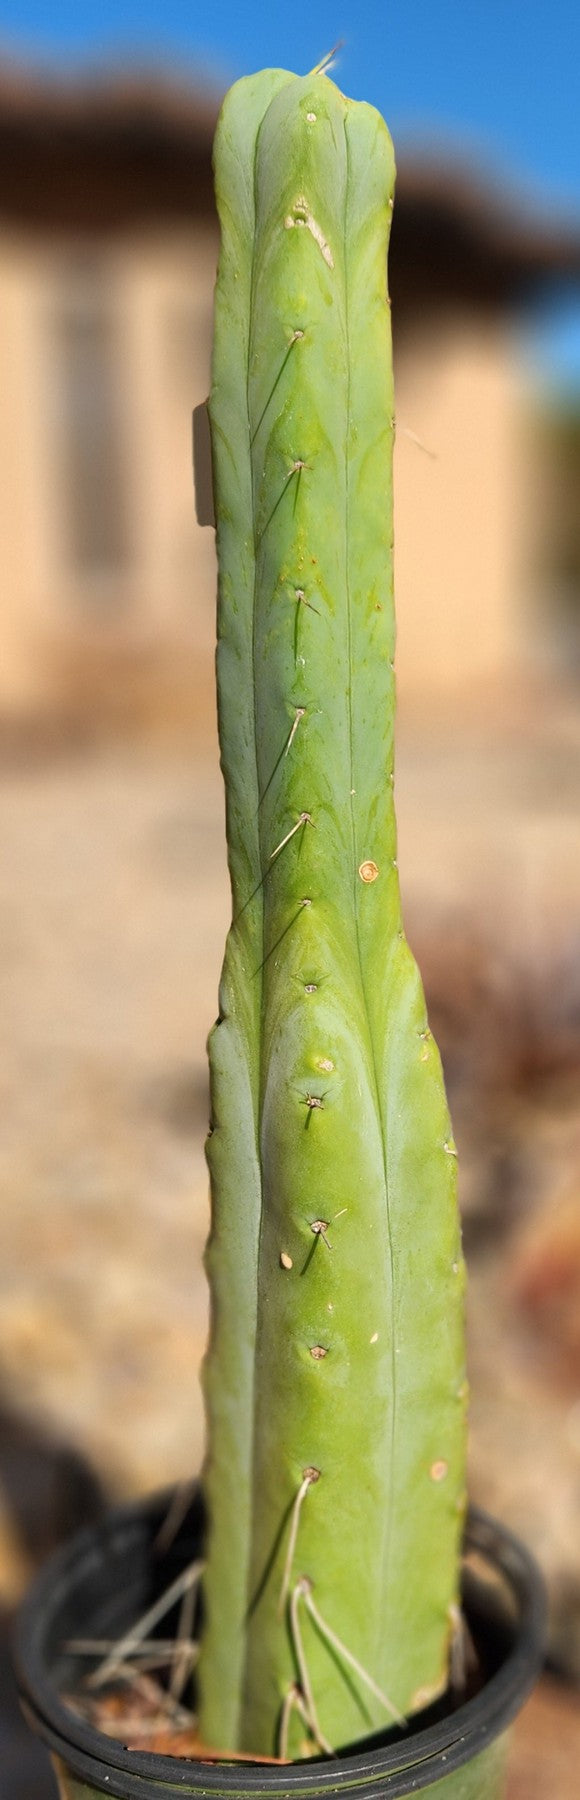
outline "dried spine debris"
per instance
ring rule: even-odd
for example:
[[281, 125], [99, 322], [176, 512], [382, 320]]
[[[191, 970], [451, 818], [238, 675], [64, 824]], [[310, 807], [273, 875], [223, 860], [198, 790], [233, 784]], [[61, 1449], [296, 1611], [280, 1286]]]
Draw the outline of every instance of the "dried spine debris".
[[296, 708], [294, 721], [289, 735], [284, 755], [288, 755], [290, 749], [300, 722], [304, 717], [306, 712], [306, 708], [303, 706]]
[[313, 1466], [309, 1466], [304, 1469], [301, 1483], [297, 1491], [292, 1507], [288, 1543], [278, 1606], [279, 1616], [283, 1613], [288, 1594], [293, 1562], [295, 1553], [302, 1505], [310, 1487], [318, 1482], [320, 1478], [320, 1471]]
[[358, 1676], [371, 1693], [380, 1701], [388, 1715], [401, 1727], [407, 1726], [407, 1720], [394, 1705], [390, 1699], [377, 1684], [374, 1679], [332, 1629], [323, 1617], [312, 1596], [312, 1584], [303, 1578], [301, 1589], [306, 1607], [322, 1634], [337, 1653]]
[[142, 1640], [148, 1637], [158, 1623], [178, 1600], [191, 1588], [197, 1588], [205, 1566], [203, 1560], [195, 1559], [175, 1579], [156, 1602], [151, 1606], [113, 1648], [88, 1679], [88, 1685], [92, 1688], [103, 1686], [118, 1676], [125, 1661], [133, 1656]]
[[[270, 862], [272, 862], [279, 854], [282, 849], [287, 845], [300, 829], [304, 825], [313, 823], [311, 816], [308, 812], [303, 811], [294, 825], [276, 847], [270, 854]], [[306, 902], [301, 903], [306, 905]]]
[[293, 1647], [299, 1672], [300, 1688], [309, 1726], [316, 1744], [328, 1755], [333, 1755], [333, 1747], [322, 1732], [316, 1707], [307, 1660], [304, 1649], [299, 1617], [300, 1600], [305, 1598], [310, 1585], [307, 1578], [302, 1577], [297, 1583], [292, 1591], [290, 1599], [290, 1628]]

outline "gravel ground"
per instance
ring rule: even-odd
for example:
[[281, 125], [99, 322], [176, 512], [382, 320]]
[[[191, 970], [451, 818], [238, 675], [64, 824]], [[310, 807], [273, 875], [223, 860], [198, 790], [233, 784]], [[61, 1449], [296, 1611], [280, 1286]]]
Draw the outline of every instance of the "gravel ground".
[[201, 1448], [201, 1413], [197, 1374], [206, 1332], [206, 1293], [200, 1258], [208, 1220], [203, 1143], [207, 1114], [204, 1036], [215, 1012], [220, 951], [228, 915], [218, 780], [129, 758], [5, 776], [0, 783], [1, 874], [0, 1055], [2, 1102], [0, 1133], [0, 1372], [10, 1399], [27, 1410], [38, 1408], [87, 1453], [118, 1492], [172, 1480], [198, 1465]]

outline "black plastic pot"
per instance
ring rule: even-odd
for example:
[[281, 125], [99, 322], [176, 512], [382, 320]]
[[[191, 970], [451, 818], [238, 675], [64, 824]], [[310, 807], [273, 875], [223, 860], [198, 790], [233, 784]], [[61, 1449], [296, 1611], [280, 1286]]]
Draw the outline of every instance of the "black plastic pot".
[[[182, 1800], [189, 1795], [218, 1800], [332, 1800], [343, 1792], [358, 1800], [428, 1793], [431, 1800], [498, 1800], [502, 1793], [508, 1727], [535, 1681], [542, 1657], [545, 1623], [544, 1590], [535, 1564], [519, 1542], [499, 1525], [475, 1510], [469, 1515], [464, 1564], [464, 1606], [484, 1676], [480, 1692], [454, 1709], [443, 1705], [415, 1718], [407, 1732], [366, 1740], [335, 1757], [281, 1766], [229, 1762], [216, 1764], [131, 1751], [81, 1722], [64, 1704], [59, 1693], [73, 1689], [79, 1670], [65, 1644], [76, 1637], [110, 1638], [122, 1634], [202, 1548], [204, 1514], [197, 1494], [176, 1540], [164, 1554], [155, 1545], [169, 1502], [168, 1494], [112, 1513], [100, 1527], [84, 1530], [47, 1565], [24, 1604], [17, 1629], [16, 1666], [22, 1704], [28, 1721], [52, 1752], [63, 1800]], [[161, 1628], [166, 1637], [174, 1622], [168, 1614]]]

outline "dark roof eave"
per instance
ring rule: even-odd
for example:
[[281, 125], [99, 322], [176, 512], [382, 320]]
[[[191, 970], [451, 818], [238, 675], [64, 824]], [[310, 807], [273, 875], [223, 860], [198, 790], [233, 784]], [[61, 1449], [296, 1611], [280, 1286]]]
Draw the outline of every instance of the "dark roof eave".
[[[5, 65], [0, 71], [0, 219], [30, 230], [96, 233], [215, 219], [211, 166], [211, 147], [220, 99], [170, 75], [142, 71], [90, 76], [74, 81], [19, 72]], [[484, 306], [519, 304], [542, 284], [559, 280], [580, 281], [580, 224], [537, 220], [524, 208], [516, 208], [455, 164], [446, 167], [403, 159], [399, 170], [391, 258], [391, 283], [395, 305], [420, 293], [425, 301], [472, 303]]]

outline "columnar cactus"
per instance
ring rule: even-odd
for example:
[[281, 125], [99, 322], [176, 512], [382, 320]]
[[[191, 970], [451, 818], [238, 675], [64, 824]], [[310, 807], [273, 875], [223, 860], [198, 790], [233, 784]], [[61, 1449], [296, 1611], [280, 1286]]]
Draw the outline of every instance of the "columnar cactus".
[[209, 1522], [200, 1679], [200, 1724], [203, 1740], [225, 1748], [297, 1756], [335, 1748], [410, 1715], [445, 1687], [457, 1605], [458, 1554], [464, 1504], [463, 1276], [456, 1204], [456, 1161], [437, 1050], [428, 1027], [421, 982], [401, 925], [393, 800], [394, 628], [392, 580], [393, 391], [386, 261], [394, 181], [393, 145], [377, 111], [346, 99], [323, 72], [301, 78], [277, 69], [238, 82], [226, 97], [217, 132], [214, 167], [222, 233], [210, 407], [219, 565], [218, 689], [233, 911], [220, 992], [220, 1017], [210, 1036], [212, 1123], [208, 1146], [213, 1214], [208, 1260], [213, 1324], [204, 1378], [210, 1439], [204, 1480]]

